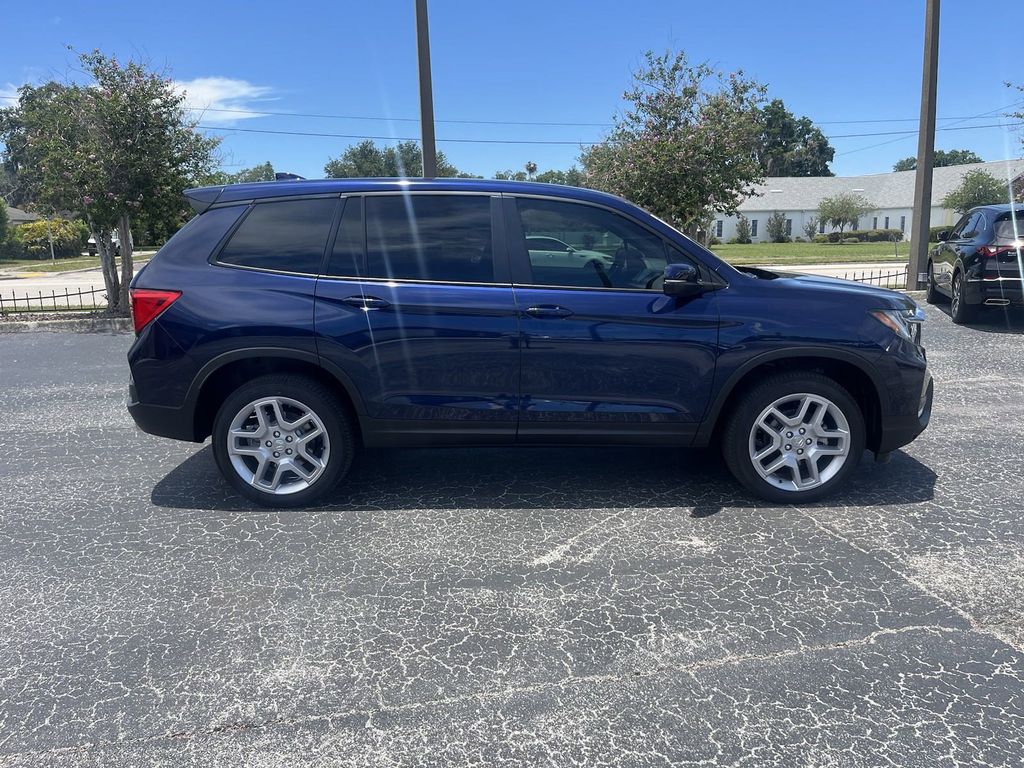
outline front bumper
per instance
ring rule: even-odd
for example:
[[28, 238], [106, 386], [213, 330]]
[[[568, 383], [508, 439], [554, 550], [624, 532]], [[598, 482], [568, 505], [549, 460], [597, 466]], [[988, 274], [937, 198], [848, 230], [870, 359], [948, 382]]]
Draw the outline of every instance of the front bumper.
[[934, 390], [934, 385], [930, 372], [926, 370], [919, 399], [917, 413], [895, 416], [886, 416], [882, 417], [877, 453], [887, 453], [910, 443], [920, 435], [929, 424], [932, 409]]

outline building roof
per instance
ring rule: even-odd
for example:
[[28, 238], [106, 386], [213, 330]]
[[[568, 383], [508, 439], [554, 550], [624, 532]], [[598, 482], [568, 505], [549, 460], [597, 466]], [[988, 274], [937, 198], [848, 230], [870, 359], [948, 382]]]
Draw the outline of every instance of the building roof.
[[[770, 177], [756, 188], [757, 193], [743, 201], [738, 207], [739, 212], [787, 210], [817, 210], [821, 199], [843, 192], [853, 192], [863, 196], [878, 209], [913, 208], [916, 170], [868, 175], [840, 177]], [[940, 167], [933, 170], [932, 202], [936, 207], [946, 195], [958, 186], [965, 173], [979, 168], [1000, 179], [1015, 178], [1024, 173], [1024, 159]]]
[[37, 220], [40, 216], [17, 208], [5, 206], [8, 220], [11, 224], [19, 224]]

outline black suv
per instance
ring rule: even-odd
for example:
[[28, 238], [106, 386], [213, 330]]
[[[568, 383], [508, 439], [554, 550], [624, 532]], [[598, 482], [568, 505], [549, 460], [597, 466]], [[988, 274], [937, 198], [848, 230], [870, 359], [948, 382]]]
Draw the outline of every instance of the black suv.
[[358, 446], [594, 444], [721, 447], [732, 473], [756, 494], [780, 502], [812, 501], [835, 489], [853, 472], [865, 448], [883, 454], [913, 440], [928, 424], [933, 389], [921, 340], [922, 313], [905, 294], [835, 279], [733, 268], [665, 223], [618, 197], [564, 186], [492, 181], [438, 179], [297, 181], [205, 188], [186, 193], [199, 214], [171, 239], [138, 275], [131, 289], [138, 338], [130, 351], [129, 411], [144, 431], [200, 442], [212, 434], [214, 455], [227, 480], [241, 493], [265, 505], [298, 506], [323, 497], [343, 477]]
[[927, 297], [929, 304], [950, 301], [953, 322], [960, 324], [971, 322], [980, 307], [1003, 307], [1022, 304], [1022, 247], [1024, 243], [1024, 206], [1004, 204], [975, 207], [963, 216], [953, 229], [939, 232], [939, 243], [929, 253]]

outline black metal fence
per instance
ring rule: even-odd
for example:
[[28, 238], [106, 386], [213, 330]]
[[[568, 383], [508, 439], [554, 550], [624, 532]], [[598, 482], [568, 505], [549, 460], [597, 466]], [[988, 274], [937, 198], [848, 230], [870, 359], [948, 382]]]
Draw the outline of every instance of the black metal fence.
[[908, 266], [898, 269], [856, 270], [837, 275], [838, 278], [870, 284], [892, 289], [903, 289], [907, 287]]
[[106, 288], [95, 288], [90, 285], [89, 289], [72, 290], [66, 287], [62, 291], [54, 290], [47, 292], [39, 291], [18, 293], [0, 289], [0, 315], [34, 312], [74, 311], [106, 308], [107, 301]]

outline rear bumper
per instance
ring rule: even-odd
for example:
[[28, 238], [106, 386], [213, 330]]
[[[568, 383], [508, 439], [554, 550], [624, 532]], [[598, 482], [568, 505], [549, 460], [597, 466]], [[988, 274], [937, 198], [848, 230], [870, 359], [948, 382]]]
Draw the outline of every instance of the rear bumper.
[[1024, 293], [1020, 279], [1010, 278], [1005, 278], [998, 280], [981, 280], [967, 281], [964, 288], [965, 292], [964, 296], [967, 303], [973, 305], [998, 306], [1019, 306], [1024, 305]]
[[150, 405], [138, 402], [134, 384], [129, 384], [128, 392], [127, 409], [136, 424], [142, 431], [156, 436], [191, 442], [198, 442], [195, 437], [193, 412], [188, 408]]
[[887, 453], [910, 443], [928, 426], [932, 409], [934, 386], [930, 373], [926, 371], [923, 384], [917, 413], [897, 416], [882, 417], [877, 453]]

